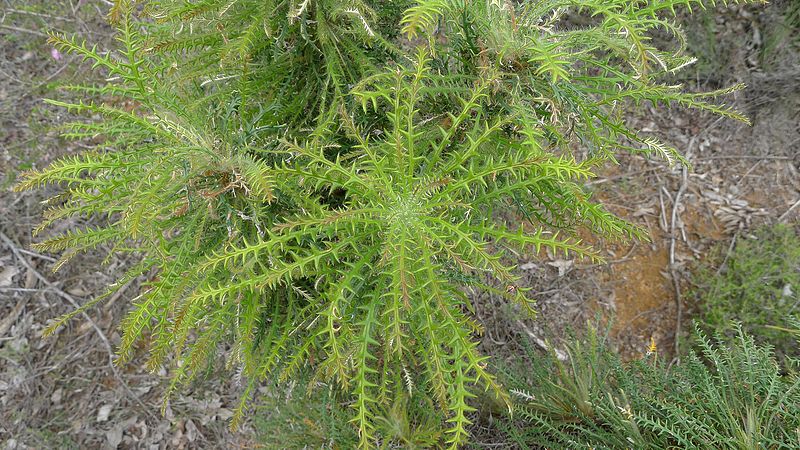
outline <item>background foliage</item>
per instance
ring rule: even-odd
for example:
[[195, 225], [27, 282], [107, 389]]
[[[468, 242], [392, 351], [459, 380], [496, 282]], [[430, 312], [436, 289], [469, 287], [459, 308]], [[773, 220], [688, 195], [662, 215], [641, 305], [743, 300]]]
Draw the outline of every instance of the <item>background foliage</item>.
[[[512, 390], [521, 401], [519, 411], [522, 423], [507, 423], [504, 427], [511, 440], [522, 448], [635, 448], [648, 449], [681, 448], [715, 449], [796, 448], [800, 443], [797, 430], [800, 425], [800, 380], [796, 348], [790, 357], [791, 367], [786, 374], [776, 360], [770, 346], [758, 344], [738, 326], [733, 337], [713, 340], [696, 329], [696, 347], [676, 365], [668, 366], [654, 348], [637, 360], [625, 362], [609, 346], [603, 335], [592, 329], [585, 340], [574, 340], [569, 349], [569, 363], [560, 362], [554, 354], [543, 360], [538, 357], [534, 373], [527, 368], [510, 371], [517, 388]], [[521, 383], [525, 379], [533, 380], [532, 384]], [[793, 320], [795, 330], [800, 323]]]
[[779, 355], [793, 355], [796, 343], [781, 329], [787, 326], [787, 319], [800, 313], [800, 303], [797, 286], [800, 286], [800, 241], [796, 232], [791, 226], [779, 225], [772, 227], [764, 227], [750, 235], [739, 238], [731, 250], [718, 248], [717, 257], [698, 271], [696, 277], [697, 287], [695, 293], [703, 324], [717, 333], [728, 332], [730, 322], [734, 320], [741, 322], [742, 328], [761, 342], [769, 342], [774, 346]]

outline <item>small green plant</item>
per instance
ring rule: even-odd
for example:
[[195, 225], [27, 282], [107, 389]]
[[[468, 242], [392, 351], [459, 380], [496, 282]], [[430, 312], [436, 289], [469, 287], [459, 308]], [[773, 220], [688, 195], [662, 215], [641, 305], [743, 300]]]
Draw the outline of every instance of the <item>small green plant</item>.
[[307, 396], [303, 384], [293, 382], [288, 386], [270, 386], [270, 392], [259, 399], [254, 422], [257, 432], [259, 444], [267, 448], [290, 448], [339, 449], [356, 448], [359, 436], [349, 423], [350, 415], [347, 408], [330, 389], [318, 389], [313, 396]]
[[740, 237], [728, 255], [728, 246], [718, 248], [717, 256], [699, 270], [695, 277], [696, 288], [695, 293], [700, 311], [700, 322], [715, 332], [724, 332], [729, 329], [729, 323], [734, 320], [741, 322], [743, 329], [761, 342], [770, 342], [775, 348], [779, 355], [790, 354], [795, 350], [795, 343], [782, 331], [775, 329], [772, 325], [785, 326], [787, 317], [800, 314], [800, 238], [792, 227], [783, 224], [757, 230], [753, 235]]
[[[54, 104], [101, 119], [63, 124], [65, 137], [99, 141], [95, 148], [24, 175], [18, 190], [58, 183], [65, 191], [50, 200], [40, 230], [60, 220], [91, 219], [92, 225], [43, 240], [39, 249], [64, 252], [57, 268], [76, 253], [101, 246], [136, 255], [141, 260], [108, 291], [80, 309], [91, 308], [130, 280], [143, 277], [143, 288], [123, 322], [119, 362], [132, 358], [139, 339], [148, 342], [150, 370], [175, 360], [171, 392], [213, 363], [219, 346], [231, 344], [223, 356], [249, 380], [232, 424], [238, 424], [257, 385], [266, 380], [288, 381], [307, 366], [316, 372], [311, 387], [323, 383], [350, 396], [351, 420], [365, 449], [383, 441], [377, 422], [401, 394], [435, 403], [446, 423], [445, 441], [453, 448], [466, 442], [475, 390], [488, 390], [495, 400], [509, 404], [508, 394], [489, 371], [475, 341], [482, 327], [470, 317], [471, 301], [464, 289], [485, 289], [533, 312], [535, 306], [504, 253], [537, 253], [542, 249], [601, 259], [575, 237], [579, 228], [614, 238], [644, 237], [642, 230], [613, 216], [590, 198], [582, 183], [620, 151], [684, 162], [677, 150], [626, 125], [623, 113], [631, 103], [691, 107], [747, 122], [747, 118], [713, 99], [741, 88], [740, 84], [714, 92], [689, 93], [660, 81], [694, 61], [684, 50], [684, 35], [673, 21], [676, 7], [705, 7], [699, 0], [640, 1], [550, 0], [541, 2], [477, 1], [256, 0], [150, 1], [117, 0], [109, 15], [118, 32], [119, 48], [106, 52], [68, 37], [53, 35], [53, 44], [90, 62], [107, 77], [101, 84], [64, 87], [85, 94], [86, 102]], [[657, 32], [674, 36], [674, 43], [660, 49], [650, 37]], [[504, 219], [503, 210], [518, 212], [526, 224]], [[77, 311], [53, 322], [49, 332], [74, 316]]]
[[770, 347], [759, 345], [738, 326], [732, 339], [719, 337], [714, 343], [697, 328], [697, 348], [678, 364], [670, 367], [659, 359], [653, 348], [639, 360], [624, 363], [597, 331], [591, 330], [586, 339], [573, 342], [569, 350], [569, 363], [560, 362], [554, 355], [536, 359], [536, 371], [513, 369], [510, 382], [519, 401], [517, 422], [503, 425], [509, 439], [522, 448], [664, 449], [669, 448], [720, 449], [797, 448], [800, 442], [800, 377], [796, 371], [785, 374], [774, 358]]
[[[266, 448], [278, 448], [349, 449], [358, 447], [359, 435], [350, 423], [351, 415], [348, 406], [349, 400], [330, 386], [315, 390], [309, 396], [309, 376], [303, 374], [299, 380], [293, 380], [288, 386], [284, 384], [274, 385], [257, 403], [255, 422], [259, 443]], [[426, 449], [437, 447], [441, 439], [442, 411], [437, 411], [427, 398], [419, 396], [412, 398], [405, 391], [391, 402], [378, 410], [375, 422], [377, 432], [382, 437], [381, 448]]]

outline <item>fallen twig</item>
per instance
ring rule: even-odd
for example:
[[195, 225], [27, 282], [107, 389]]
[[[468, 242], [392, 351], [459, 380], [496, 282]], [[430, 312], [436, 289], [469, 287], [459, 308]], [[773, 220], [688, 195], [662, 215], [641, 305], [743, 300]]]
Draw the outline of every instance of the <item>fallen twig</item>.
[[[674, 349], [677, 360], [680, 361], [680, 338], [682, 323], [682, 297], [676, 268], [675, 257], [675, 250], [677, 241], [676, 230], [676, 225], [678, 218], [678, 210], [682, 196], [688, 187], [688, 167], [684, 164], [681, 169], [681, 184], [673, 200], [669, 230], [670, 237], [669, 260], [669, 271], [675, 293], [676, 309], [677, 307], [676, 316], [674, 344]], [[687, 146], [686, 159], [690, 161], [696, 137], [692, 137]]]
[[6, 29], [12, 31], [31, 34], [46, 38], [50, 38], [47, 34], [34, 30], [13, 26], [10, 25], [0, 24], [0, 28]]
[[532, 332], [522, 320], [517, 319], [516, 322], [523, 330], [533, 341], [537, 345], [544, 350], [548, 352], [552, 351], [560, 361], [565, 361], [569, 359], [566, 353], [556, 348], [549, 345], [546, 341], [542, 339]]
[[[85, 312], [80, 313], [91, 325], [107, 350], [109, 367], [115, 377], [131, 399], [143, 408], [145, 413], [152, 416], [149, 409], [129, 387], [120, 374], [114, 362], [114, 353], [112, 345], [102, 330], [91, 317]], [[70, 295], [62, 290], [51, 282], [38, 271], [34, 267], [23, 255], [14, 242], [2, 232], [0, 232], [0, 239], [7, 245], [18, 260], [42, 283], [50, 290], [67, 301], [75, 308], [80, 308], [80, 304]]]
[[20, 248], [16, 249], [22, 253], [31, 256], [53, 263], [57, 262], [57, 259], [28, 250]]
[[63, 21], [74, 22], [75, 20], [74, 18], [70, 18], [61, 16], [58, 16], [41, 13], [30, 11], [21, 10], [12, 8], [6, 8], [5, 11], [9, 13], [37, 16], [38, 17], [42, 17], [54, 20], [59, 20]]
[[780, 216], [777, 220], [778, 223], [782, 222], [793, 210], [799, 206], [800, 206], [800, 197], [789, 209]]
[[0, 336], [4, 336], [15, 322], [22, 311], [27, 302], [27, 297], [18, 302], [12, 310], [0, 323]]
[[716, 271], [715, 276], [719, 276], [726, 264], [733, 250], [737, 240], [738, 236], [738, 230], [733, 236], [722, 262]]

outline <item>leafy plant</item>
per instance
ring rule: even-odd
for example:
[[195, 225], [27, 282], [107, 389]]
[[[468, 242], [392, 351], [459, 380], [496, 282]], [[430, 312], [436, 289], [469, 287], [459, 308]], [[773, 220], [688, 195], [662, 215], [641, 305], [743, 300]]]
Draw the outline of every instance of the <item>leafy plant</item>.
[[726, 332], [732, 320], [740, 321], [744, 330], [761, 342], [769, 342], [774, 345], [779, 355], [790, 354], [795, 350], [795, 342], [773, 325], [785, 326], [787, 317], [800, 314], [800, 241], [796, 232], [791, 226], [782, 225], [759, 229], [751, 236], [745, 236], [738, 239], [731, 252], [727, 254], [728, 246], [718, 248], [717, 257], [697, 271], [695, 281], [701, 322], [715, 332]]
[[[332, 389], [330, 385], [316, 391], [311, 395], [307, 395], [310, 378], [307, 373], [302, 373], [298, 380], [293, 380], [287, 385], [273, 385], [258, 402], [255, 421], [259, 444], [269, 448], [291, 448], [342, 449], [356, 448], [360, 437], [350, 423], [351, 409], [347, 407], [349, 400], [342, 393]], [[441, 439], [441, 411], [436, 411], [429, 399], [419, 396], [412, 398], [405, 391], [390, 404], [384, 406], [377, 411], [375, 426], [382, 439], [381, 448], [425, 449], [435, 447]]]
[[625, 364], [594, 329], [585, 340], [571, 343], [568, 363], [563, 363], [551, 354], [543, 361], [538, 357], [532, 383], [520, 381], [532, 376], [531, 371], [513, 370], [511, 378], [520, 387], [513, 391], [520, 400], [518, 410], [519, 421], [504, 426], [511, 441], [523, 448], [621, 448], [654, 449], [677, 448], [719, 449], [796, 448], [800, 443], [800, 377], [796, 371], [785, 374], [774, 358], [770, 347], [758, 344], [738, 326], [732, 340], [719, 337], [715, 343], [697, 329], [697, 346], [688, 357], [671, 367], [659, 359], [654, 348], [640, 359]]
[[[600, 260], [600, 256], [574, 237], [579, 227], [613, 238], [644, 237], [642, 230], [617, 218], [592, 201], [581, 184], [619, 151], [664, 157], [670, 164], [684, 162], [676, 149], [626, 126], [623, 113], [630, 103], [689, 106], [746, 122], [746, 117], [712, 100], [742, 86], [691, 94], [659, 81], [694, 61], [684, 53], [682, 32], [672, 21], [676, 7], [704, 6], [699, 0], [509, 2], [318, 0], [263, 2], [253, 0], [155, 1], [117, 0], [109, 16], [118, 30], [120, 48], [107, 53], [67, 37], [53, 35], [53, 44], [90, 62], [108, 78], [102, 85], [64, 87], [84, 93], [90, 100], [78, 103], [50, 102], [103, 119], [64, 124], [66, 138], [99, 140], [94, 149], [25, 175], [18, 190], [58, 183], [65, 191], [51, 200], [40, 230], [58, 221], [92, 219], [93, 225], [45, 239], [39, 249], [65, 252], [56, 268], [76, 253], [101, 246], [136, 255], [142, 260], [105, 293], [80, 309], [90, 308], [130, 281], [144, 276], [143, 289], [122, 324], [121, 363], [133, 356], [137, 340], [148, 342], [150, 370], [175, 360], [172, 390], [204, 370], [224, 343], [231, 343], [226, 362], [249, 379], [233, 422], [237, 425], [256, 386], [267, 379], [290, 380], [305, 366], [315, 370], [314, 386], [322, 381], [349, 395], [360, 447], [372, 447], [386, 438], [375, 432], [382, 411], [401, 395], [432, 399], [445, 414], [450, 447], [466, 442], [476, 388], [488, 390], [497, 400], [508, 403], [508, 395], [486, 368], [486, 358], [475, 349], [481, 328], [470, 316], [471, 302], [465, 289], [483, 289], [533, 311], [534, 307], [505, 253], [539, 252], [542, 247]], [[665, 32], [677, 39], [669, 48], [657, 48], [650, 35]], [[77, 311], [53, 322], [49, 332], [74, 316]]]

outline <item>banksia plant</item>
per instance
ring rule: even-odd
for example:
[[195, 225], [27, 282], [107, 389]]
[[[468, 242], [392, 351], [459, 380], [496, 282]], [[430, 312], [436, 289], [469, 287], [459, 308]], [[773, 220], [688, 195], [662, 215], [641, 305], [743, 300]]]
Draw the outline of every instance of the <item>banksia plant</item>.
[[[746, 122], [746, 118], [714, 99], [742, 87], [693, 94], [662, 81], [694, 60], [684, 52], [681, 30], [673, 21], [676, 7], [705, 7], [699, 0], [513, 2], [304, 0], [262, 3], [250, 0], [154, 1], [117, 0], [109, 16], [118, 30], [119, 48], [107, 53], [68, 37], [52, 35], [53, 44], [92, 63], [107, 78], [97, 85], [65, 86], [88, 97], [80, 103], [51, 102], [101, 119], [63, 124], [65, 137], [100, 142], [95, 148], [25, 175], [18, 190], [57, 183], [64, 191], [49, 201], [42, 229], [57, 221], [94, 216], [95, 227], [68, 231], [37, 244], [43, 250], [65, 252], [57, 267], [78, 252], [100, 247], [136, 255], [139, 261], [107, 292], [81, 308], [90, 308], [132, 279], [145, 280], [122, 326], [119, 362], [130, 359], [140, 339], [149, 345], [148, 368], [156, 370], [168, 361], [175, 362], [171, 392], [219, 359], [217, 349], [229, 343], [225, 364], [248, 379], [233, 425], [243, 418], [253, 389], [264, 379], [286, 380], [309, 368], [316, 376], [309, 386], [327, 384], [349, 401], [362, 448], [369, 448], [391, 439], [375, 432], [382, 410], [402, 396], [428, 400], [443, 410], [446, 442], [452, 449], [466, 443], [476, 390], [487, 390], [502, 404], [510, 401], [476, 348], [482, 326], [471, 317], [470, 289], [483, 289], [533, 313], [536, 308], [506, 255], [538, 253], [544, 249], [599, 260], [603, 257], [574, 237], [580, 228], [611, 238], [643, 238], [645, 233], [594, 203], [582, 184], [621, 151], [654, 156], [673, 164], [685, 163], [677, 150], [624, 124], [625, 107], [639, 103], [696, 108]], [[655, 44], [654, 33], [675, 38], [664, 49]], [[54, 321], [51, 331], [78, 312]], [[119, 98], [133, 106], [121, 109]]]

